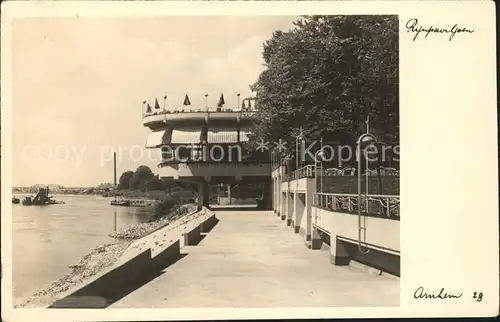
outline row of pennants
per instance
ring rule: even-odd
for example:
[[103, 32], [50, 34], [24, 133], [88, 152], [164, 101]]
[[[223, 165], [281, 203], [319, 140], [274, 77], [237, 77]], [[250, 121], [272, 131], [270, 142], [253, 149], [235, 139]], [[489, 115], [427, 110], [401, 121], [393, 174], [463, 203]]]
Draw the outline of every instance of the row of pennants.
[[[222, 108], [225, 103], [224, 96], [222, 92], [217, 105], [218, 108]], [[244, 109], [248, 107], [248, 108], [252, 107], [250, 98], [246, 100], [248, 100], [248, 106], [245, 103], [245, 99], [243, 99], [241, 108], [242, 107]], [[184, 106], [188, 106], [191, 105], [190, 99], [189, 98], [187, 94], [186, 93], [183, 103]], [[150, 113], [152, 112], [152, 108], [148, 102], [144, 101], [143, 100], [143, 104], [147, 104], [146, 113]], [[160, 106], [157, 98], [155, 98], [154, 108], [156, 109], [160, 109], [161, 107]], [[164, 98], [166, 101], [167, 97], [165, 94]], [[205, 97], [208, 97], [208, 94], [205, 94]], [[240, 95], [241, 94], [236, 95], [239, 97]]]

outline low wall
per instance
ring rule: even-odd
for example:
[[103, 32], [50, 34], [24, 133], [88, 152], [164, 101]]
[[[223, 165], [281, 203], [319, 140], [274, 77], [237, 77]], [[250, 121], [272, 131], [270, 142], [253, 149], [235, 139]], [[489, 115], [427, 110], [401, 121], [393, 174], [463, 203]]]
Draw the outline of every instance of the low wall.
[[340, 213], [323, 209], [317, 207], [313, 207], [313, 228], [320, 231], [318, 236], [326, 234], [329, 236], [330, 251], [333, 265], [348, 265], [351, 260], [357, 261], [376, 268], [393, 275], [399, 276], [400, 268], [400, 221], [382, 218], [370, 217], [366, 217], [363, 221], [366, 232], [366, 240], [363, 240], [363, 249], [369, 249], [369, 254], [363, 254], [359, 251], [358, 244], [358, 216], [353, 214]]
[[180, 256], [180, 246], [179, 241], [176, 241], [159, 254], [153, 258], [151, 252], [151, 248], [146, 250], [134, 257], [117, 265], [112, 269], [98, 276], [84, 286], [62, 299], [55, 302], [48, 308], [100, 308], [108, 306], [145, 283], [150, 280], [153, 275], [157, 273], [170, 264], [176, 261]]
[[[332, 176], [330, 177], [323, 177], [323, 192], [328, 193], [337, 193], [354, 194], [358, 193], [357, 188], [357, 176]], [[378, 176], [369, 176], [369, 194], [375, 194], [400, 195], [400, 180], [399, 176], [381, 176], [381, 192], [379, 186]], [[365, 182], [365, 177], [362, 177], [362, 186], [364, 192]], [[319, 178], [318, 177], [317, 182], [319, 188]]]
[[214, 226], [217, 220], [214, 213], [204, 207], [201, 211], [196, 211], [201, 215], [183, 223], [169, 232], [169, 226], [165, 227], [139, 239], [130, 245], [117, 262], [110, 267], [94, 276], [82, 286], [80, 286], [75, 290], [69, 290], [63, 298], [53, 303], [49, 308], [104, 308], [156, 277], [162, 270], [178, 260], [181, 256], [180, 250], [181, 246], [180, 239], [182, 235], [198, 236], [202, 229], [207, 232]]

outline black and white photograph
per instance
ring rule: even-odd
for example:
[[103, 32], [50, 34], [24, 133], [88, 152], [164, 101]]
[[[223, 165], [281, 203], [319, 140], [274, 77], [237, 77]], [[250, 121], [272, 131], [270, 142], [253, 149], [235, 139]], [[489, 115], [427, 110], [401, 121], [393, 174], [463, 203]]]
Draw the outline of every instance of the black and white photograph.
[[[447, 117], [451, 106], [445, 102], [446, 110], [436, 110], [434, 101], [416, 110], [415, 105], [442, 99], [437, 90], [417, 88], [415, 74], [425, 79], [427, 71], [411, 64], [422, 51], [430, 62], [432, 44], [470, 47], [483, 31], [478, 17], [468, 20], [444, 19], [445, 23], [393, 11], [317, 12], [292, 10], [293, 14], [241, 10], [224, 14], [219, 11], [176, 14], [165, 10], [152, 14], [100, 14], [36, 15], [10, 18], [8, 79], [2, 78], [2, 235], [8, 230], [9, 239], [2, 238], [2, 267], [11, 287], [2, 286], [2, 295], [9, 293], [10, 307], [16, 312], [34, 308], [57, 313], [61, 309], [185, 309], [246, 309], [239, 316], [254, 309], [287, 309], [286, 318], [295, 310], [367, 308], [382, 315], [415, 300], [414, 309], [423, 305], [486, 305], [498, 299], [498, 251], [489, 265], [496, 268], [496, 295], [459, 278], [455, 283], [444, 279], [426, 283], [428, 277], [443, 252], [454, 258], [446, 234], [458, 223], [435, 218], [445, 212], [467, 211], [471, 206], [463, 191], [453, 193], [451, 189], [476, 189], [476, 184], [464, 174], [450, 173], [442, 156], [452, 154], [451, 147], [436, 148], [440, 139], [447, 143], [471, 112]], [[481, 166], [461, 155], [456, 168]], [[409, 83], [420, 101], [408, 104]], [[477, 93], [454, 92], [469, 103]], [[490, 116], [493, 105], [485, 100], [482, 111]], [[481, 251], [471, 242], [465, 256]], [[483, 201], [490, 206], [498, 196], [488, 194]], [[402, 238], [411, 229], [412, 249]], [[492, 175], [492, 155], [483, 165]], [[413, 271], [403, 268], [407, 253], [411, 264]], [[8, 266], [3, 246], [11, 246]], [[462, 216], [460, 224], [477, 233]], [[494, 240], [494, 230], [482, 231]], [[437, 140], [428, 146], [422, 144], [430, 138]], [[201, 310], [197, 318], [208, 319]], [[439, 53], [435, 59], [446, 61]]]

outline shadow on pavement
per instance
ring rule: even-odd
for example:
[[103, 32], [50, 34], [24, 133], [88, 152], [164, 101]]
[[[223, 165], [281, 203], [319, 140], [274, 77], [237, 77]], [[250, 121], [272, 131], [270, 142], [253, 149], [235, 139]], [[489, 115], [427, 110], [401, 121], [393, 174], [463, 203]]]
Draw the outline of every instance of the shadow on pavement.
[[149, 272], [145, 272], [137, 276], [125, 278], [120, 278], [118, 282], [107, 285], [98, 289], [81, 292], [78, 291], [64, 298], [57, 301], [47, 308], [55, 308], [59, 309], [64, 308], [105, 308], [119, 300], [165, 273], [164, 270], [188, 255], [184, 253], [182, 253], [165, 266]]

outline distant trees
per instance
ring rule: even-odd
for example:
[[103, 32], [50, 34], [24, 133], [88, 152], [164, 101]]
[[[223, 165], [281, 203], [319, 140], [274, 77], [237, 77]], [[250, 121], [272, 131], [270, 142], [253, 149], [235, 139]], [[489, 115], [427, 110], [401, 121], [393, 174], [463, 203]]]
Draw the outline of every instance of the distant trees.
[[288, 141], [287, 146], [294, 148], [294, 137], [302, 126], [307, 140], [336, 136], [342, 141], [351, 141], [365, 131], [367, 115], [370, 115], [370, 132], [377, 136], [380, 141], [386, 144], [399, 144], [399, 69], [398, 20], [397, 16], [305, 16], [294, 22], [295, 28], [287, 32], [276, 31], [268, 41], [264, 43], [263, 56], [266, 68], [251, 87], [256, 93], [257, 112], [255, 133], [259, 133], [263, 140], [272, 141], [281, 138]]
[[141, 165], [134, 171], [127, 171], [123, 173], [119, 178], [118, 189], [131, 189], [144, 191], [153, 190], [165, 190], [166, 186], [152, 171], [148, 166]]
[[127, 171], [123, 173], [122, 174], [119, 179], [118, 188], [119, 189], [129, 189], [131, 180], [134, 175], [134, 171]]

